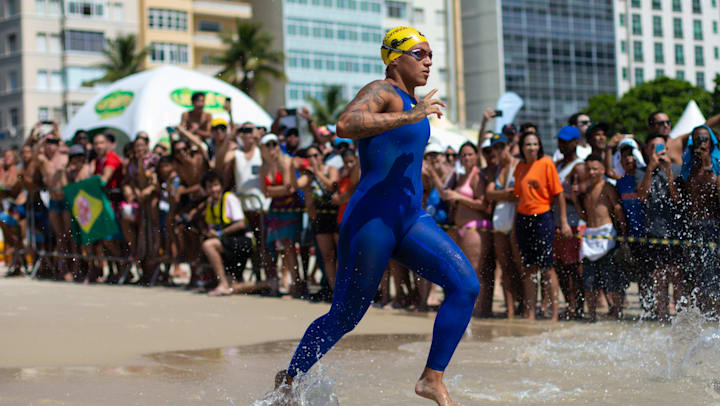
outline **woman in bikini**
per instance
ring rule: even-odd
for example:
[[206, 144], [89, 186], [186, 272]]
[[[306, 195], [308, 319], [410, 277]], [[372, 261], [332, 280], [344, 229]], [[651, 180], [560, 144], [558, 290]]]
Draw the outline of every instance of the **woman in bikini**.
[[491, 254], [492, 206], [485, 196], [485, 182], [478, 165], [478, 157], [477, 148], [472, 142], [467, 142], [459, 149], [459, 160], [465, 170], [462, 176], [456, 172], [452, 174], [443, 196], [446, 201], [454, 207], [453, 221], [458, 228], [452, 231], [451, 235], [465, 254], [477, 273], [481, 288], [473, 315], [477, 317], [491, 317], [494, 280], [495, 262]]
[[288, 292], [293, 298], [301, 297], [303, 289], [300, 285], [295, 247], [295, 243], [299, 240], [302, 224], [302, 202], [293, 183], [294, 170], [291, 157], [281, 153], [276, 135], [271, 133], [265, 135], [261, 140], [261, 154], [263, 161], [258, 174], [263, 181], [261, 185], [263, 194], [272, 199], [266, 222], [268, 230], [267, 237], [267, 244], [273, 244], [279, 241], [283, 248], [282, 257], [283, 280], [288, 271], [292, 279]]

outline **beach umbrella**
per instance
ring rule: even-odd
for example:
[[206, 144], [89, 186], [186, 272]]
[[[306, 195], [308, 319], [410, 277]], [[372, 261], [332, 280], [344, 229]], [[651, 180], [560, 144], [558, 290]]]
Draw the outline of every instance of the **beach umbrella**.
[[166, 127], [179, 125], [182, 113], [192, 108], [191, 94], [198, 91], [205, 93], [205, 111], [211, 113], [215, 118], [228, 116], [223, 107], [227, 97], [231, 97], [233, 119], [236, 124], [248, 121], [260, 126], [270, 127], [273, 119], [253, 100], [237, 88], [223, 81], [201, 73], [173, 66], [163, 66], [131, 75], [107, 86], [81, 107], [62, 131], [62, 139], [69, 140], [79, 128], [90, 132], [100, 129], [110, 129], [111, 132], [124, 134], [131, 141], [139, 131], [148, 132], [152, 146], [162, 137], [167, 137]]
[[704, 117], [697, 104], [694, 100], [690, 100], [679, 120], [677, 121], [670, 134], [670, 138], [676, 138], [684, 134], [688, 134], [697, 126], [705, 124], [706, 120]]

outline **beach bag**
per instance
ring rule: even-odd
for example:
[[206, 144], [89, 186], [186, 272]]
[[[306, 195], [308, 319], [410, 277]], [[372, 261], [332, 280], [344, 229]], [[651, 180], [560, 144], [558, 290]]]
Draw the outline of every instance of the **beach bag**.
[[[514, 217], [517, 202], [503, 201], [496, 204], [493, 213], [493, 230], [504, 233], [508, 233], [512, 230]], [[514, 166], [511, 166], [504, 187], [508, 189], [514, 169]]]

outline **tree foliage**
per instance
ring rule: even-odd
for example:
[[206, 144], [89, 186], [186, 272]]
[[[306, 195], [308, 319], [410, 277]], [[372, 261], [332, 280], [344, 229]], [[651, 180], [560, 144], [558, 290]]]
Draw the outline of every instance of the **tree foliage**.
[[331, 85], [325, 87], [321, 101], [313, 97], [308, 97], [307, 100], [311, 105], [315, 121], [319, 125], [324, 125], [336, 123], [339, 116], [341, 114], [348, 102], [342, 96], [342, 86], [338, 85]]
[[611, 127], [611, 132], [632, 133], [644, 137], [647, 130], [647, 119], [652, 112], [661, 111], [667, 113], [670, 119], [675, 122], [679, 119], [690, 100], [695, 100], [703, 114], [708, 117], [718, 109], [713, 106], [713, 98], [711, 93], [682, 80], [661, 77], [642, 84], [631, 89], [619, 98], [611, 94], [600, 94], [591, 98], [585, 111], [594, 122], [607, 122]]
[[102, 83], [113, 82], [143, 70], [142, 66], [149, 52], [149, 46], [137, 51], [137, 38], [133, 33], [126, 36], [120, 35], [113, 39], [106, 39], [106, 46], [102, 51], [105, 61], [95, 67], [105, 70], [105, 74], [100, 78], [91, 81], [83, 82], [83, 86], [92, 86], [97, 83]]
[[270, 34], [262, 32], [262, 24], [251, 21], [244, 21], [237, 18], [235, 31], [223, 33], [220, 37], [227, 48], [223, 54], [215, 58], [215, 62], [223, 66], [219, 74], [220, 78], [239, 88], [244, 92], [262, 103], [270, 92], [270, 84], [268, 77], [285, 80], [286, 78], [282, 70], [282, 63], [284, 59], [284, 52], [273, 50], [272, 46], [273, 38]]

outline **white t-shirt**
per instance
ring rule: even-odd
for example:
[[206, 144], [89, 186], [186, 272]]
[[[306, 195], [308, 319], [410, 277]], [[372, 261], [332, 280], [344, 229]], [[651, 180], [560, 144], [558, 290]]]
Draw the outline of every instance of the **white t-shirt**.
[[226, 195], [224, 207], [227, 218], [233, 223], [242, 220], [244, 220], [244, 216], [241, 203], [237, 196], [231, 193], [227, 193]]
[[240, 149], [235, 149], [235, 163], [234, 167], [235, 185], [235, 193], [239, 195], [256, 195], [260, 200], [262, 207], [259, 207], [257, 199], [245, 199], [245, 205], [247, 210], [268, 210], [270, 203], [270, 199], [266, 198], [262, 192], [259, 174], [260, 167], [262, 163], [261, 153], [259, 148], [255, 147], [251, 160], [246, 159], [244, 151]]

